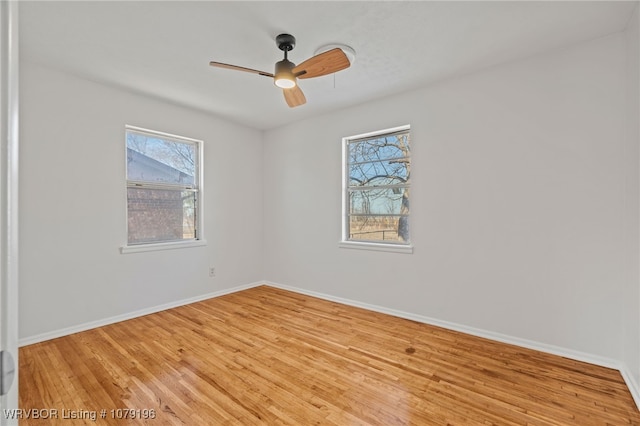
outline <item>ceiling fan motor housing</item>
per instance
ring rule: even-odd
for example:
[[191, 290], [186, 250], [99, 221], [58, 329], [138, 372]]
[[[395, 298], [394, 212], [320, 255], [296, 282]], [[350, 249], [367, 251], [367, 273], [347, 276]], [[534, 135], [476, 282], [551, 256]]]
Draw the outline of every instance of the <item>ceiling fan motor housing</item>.
[[295, 64], [287, 59], [284, 59], [275, 63], [275, 70], [274, 74], [277, 79], [277, 76], [284, 73], [285, 74], [293, 75], [292, 70], [295, 66]]

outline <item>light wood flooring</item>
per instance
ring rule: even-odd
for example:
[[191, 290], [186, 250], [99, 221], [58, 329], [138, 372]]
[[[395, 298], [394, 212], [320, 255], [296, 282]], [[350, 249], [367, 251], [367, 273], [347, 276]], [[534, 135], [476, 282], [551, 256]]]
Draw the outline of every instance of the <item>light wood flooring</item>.
[[[640, 425], [640, 415], [618, 371], [567, 359], [269, 287], [263, 286], [25, 347], [20, 349], [20, 408], [58, 409], [58, 420], [22, 420], [20, 425], [131, 424], [168, 425], [511, 425]], [[133, 409], [128, 416], [143, 417], [146, 410], [155, 410], [155, 419], [113, 419], [126, 413], [120, 409]], [[98, 419], [61, 419], [62, 413], [80, 415], [96, 410]], [[103, 408], [106, 412], [105, 420], [99, 417]]]

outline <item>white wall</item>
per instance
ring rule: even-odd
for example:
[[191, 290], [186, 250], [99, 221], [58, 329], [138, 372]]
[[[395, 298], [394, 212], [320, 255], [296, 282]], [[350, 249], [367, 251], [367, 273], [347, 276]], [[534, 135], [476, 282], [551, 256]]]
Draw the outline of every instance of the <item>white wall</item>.
[[[627, 196], [625, 182], [632, 164], [625, 161], [625, 38], [620, 34], [451, 80], [429, 87], [268, 131], [265, 135], [265, 238], [265, 279], [279, 284], [371, 304], [609, 359], [622, 360], [624, 349], [622, 298], [628, 289], [628, 223], [623, 220]], [[341, 137], [405, 124], [412, 125], [412, 239], [416, 249], [412, 255], [337, 248], [340, 235]]]
[[[259, 184], [262, 174], [262, 137], [260, 132], [232, 124], [204, 114], [91, 82], [23, 61], [21, 65], [20, 264], [20, 336], [23, 341], [48, 333], [195, 297], [240, 285], [262, 280], [262, 190]], [[124, 130], [125, 124], [133, 125], [204, 140], [205, 236], [208, 246], [175, 250], [126, 254], [120, 254], [119, 249], [126, 241], [126, 203]], [[209, 265], [217, 267], [217, 278], [208, 278]]]
[[627, 112], [625, 156], [628, 162], [627, 195], [628, 205], [625, 211], [625, 218], [629, 231], [627, 235], [628, 243], [628, 285], [626, 294], [622, 301], [625, 309], [624, 328], [624, 362], [632, 377], [637, 394], [640, 395], [640, 333], [640, 252], [639, 248], [640, 240], [640, 212], [639, 203], [640, 181], [639, 165], [640, 157], [640, 36], [639, 28], [640, 20], [639, 8], [637, 4], [635, 11], [625, 32], [627, 61], [626, 65], [627, 101]]

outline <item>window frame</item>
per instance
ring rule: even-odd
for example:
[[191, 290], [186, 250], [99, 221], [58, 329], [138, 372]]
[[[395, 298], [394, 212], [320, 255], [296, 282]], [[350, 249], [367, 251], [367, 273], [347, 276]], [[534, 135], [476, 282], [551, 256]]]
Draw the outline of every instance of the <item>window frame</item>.
[[[350, 228], [349, 224], [350, 210], [349, 184], [350, 180], [349, 165], [349, 144], [361, 140], [390, 135], [397, 133], [411, 132], [410, 124], [366, 133], [341, 138], [342, 139], [342, 217], [341, 238], [339, 244], [339, 248], [359, 249], [390, 252], [412, 254], [413, 250], [412, 238], [407, 242], [390, 242], [374, 241], [354, 240], [350, 239]], [[407, 218], [409, 225], [409, 232], [411, 236], [411, 210]], [[406, 186], [407, 189], [411, 188], [411, 181]]]
[[[125, 124], [124, 150], [125, 154], [125, 216], [126, 242], [120, 249], [122, 254], [203, 246], [207, 244], [204, 238], [204, 213], [203, 192], [204, 188], [203, 157], [203, 141], [187, 137]], [[132, 187], [154, 189], [187, 190], [195, 192], [195, 238], [183, 240], [153, 242], [129, 243], [129, 220], [128, 189]], [[147, 183], [129, 179], [127, 171], [127, 137], [128, 133], [136, 133], [160, 139], [182, 143], [187, 143], [195, 146], [197, 158], [194, 184], [190, 187], [167, 183]]]

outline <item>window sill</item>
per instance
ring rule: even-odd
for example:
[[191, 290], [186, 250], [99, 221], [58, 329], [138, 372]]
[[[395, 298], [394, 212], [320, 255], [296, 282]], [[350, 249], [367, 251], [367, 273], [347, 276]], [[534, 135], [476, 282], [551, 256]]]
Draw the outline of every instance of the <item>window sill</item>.
[[413, 246], [411, 245], [383, 244], [385, 243], [373, 243], [350, 241], [342, 241], [338, 243], [340, 248], [355, 249], [366, 250], [381, 251], [398, 253], [411, 254], [413, 253]]
[[176, 249], [195, 247], [208, 245], [207, 244], [206, 240], [196, 240], [192, 241], [169, 242], [165, 243], [143, 244], [139, 245], [123, 246], [120, 248], [121, 254], [127, 254], [132, 253], [154, 251]]

